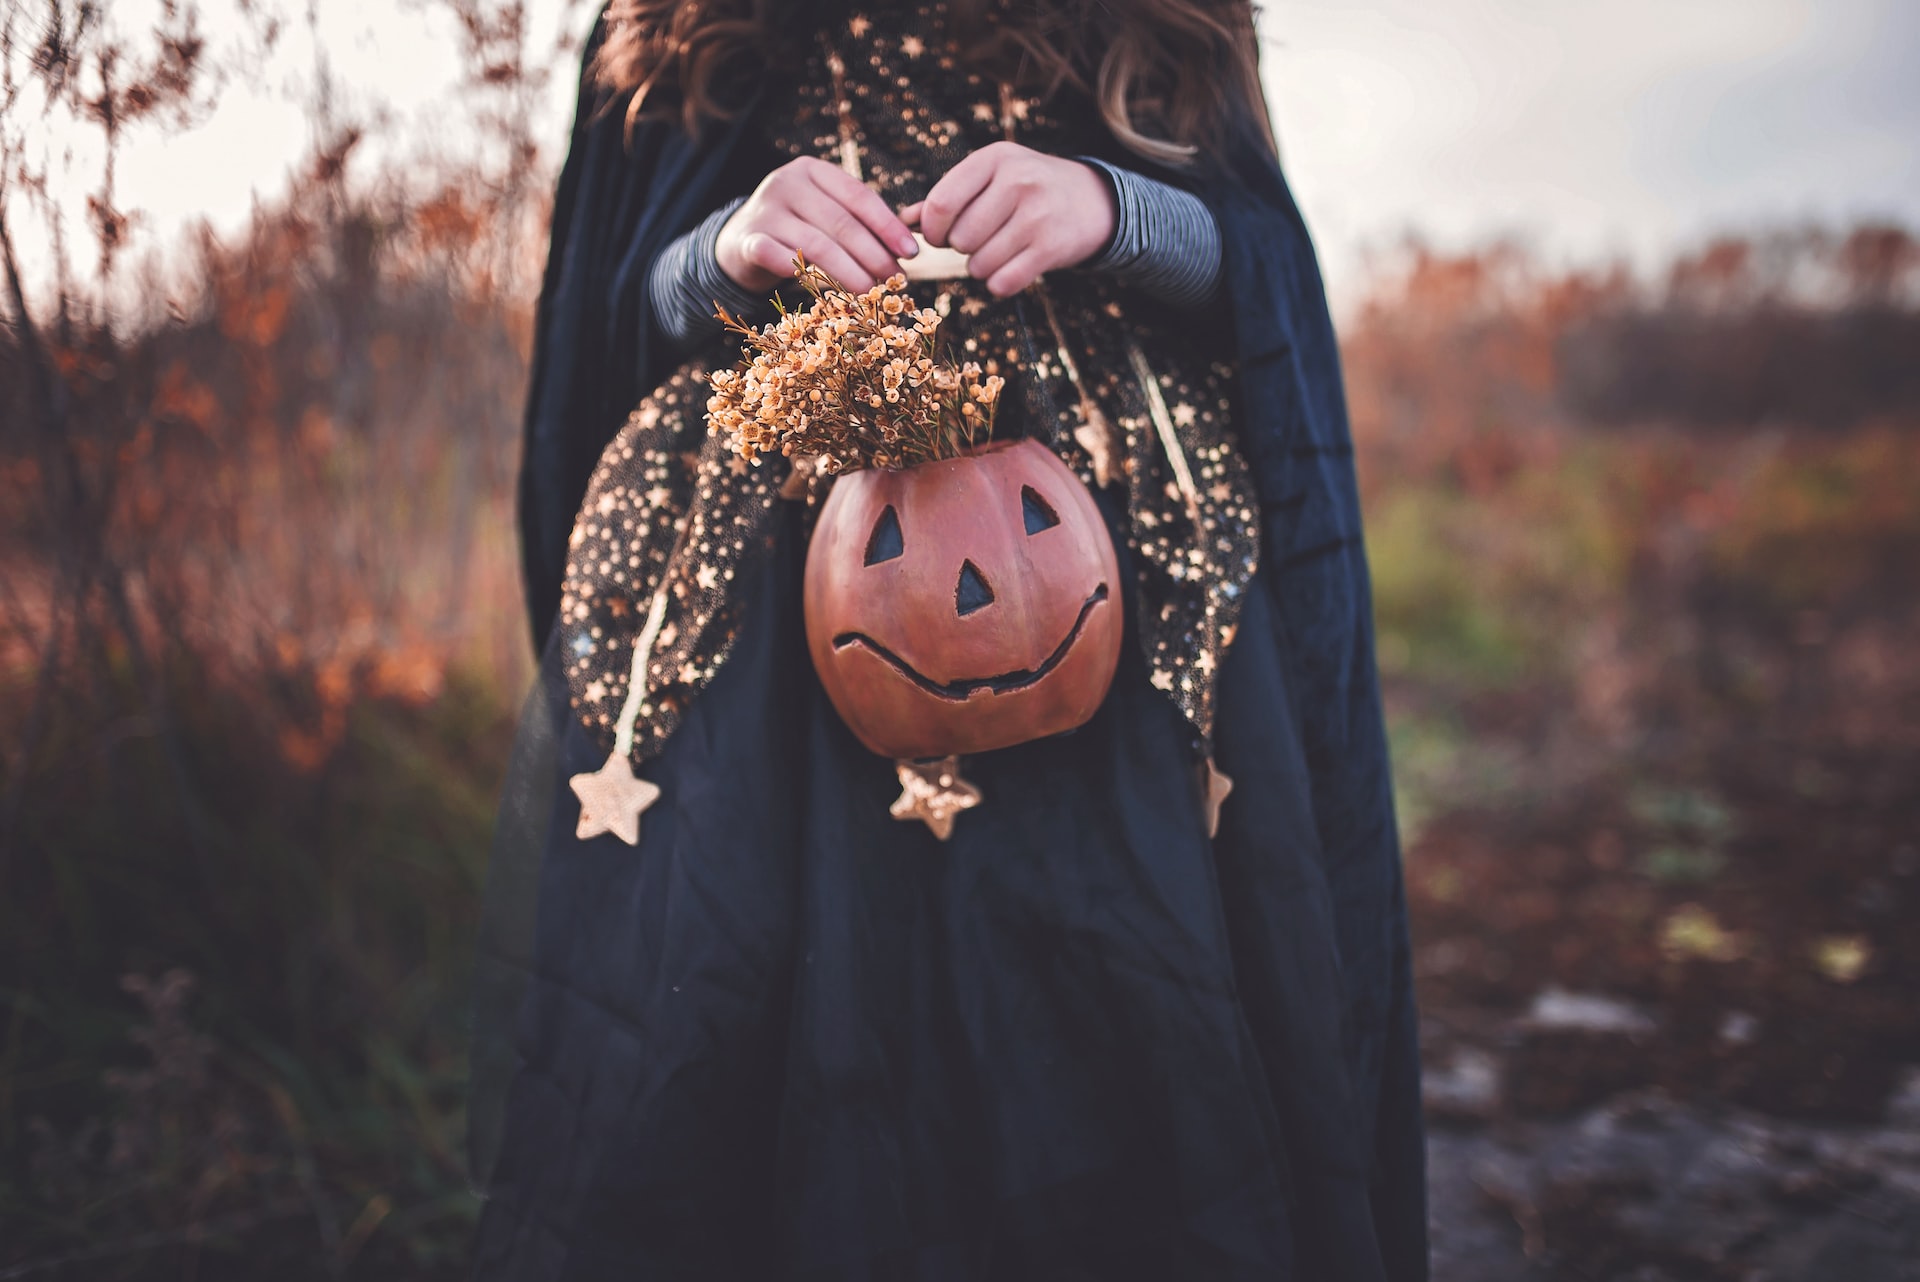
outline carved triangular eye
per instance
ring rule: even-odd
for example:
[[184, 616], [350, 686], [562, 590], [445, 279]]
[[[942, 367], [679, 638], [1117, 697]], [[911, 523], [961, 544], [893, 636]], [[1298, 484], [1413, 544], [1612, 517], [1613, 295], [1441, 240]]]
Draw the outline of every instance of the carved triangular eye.
[[903, 553], [903, 536], [894, 506], [888, 505], [877, 520], [870, 535], [866, 548], [864, 564], [869, 566], [900, 557]]
[[971, 560], [967, 560], [963, 564], [956, 588], [956, 613], [963, 617], [992, 603], [995, 599], [992, 590]]
[[1022, 487], [1021, 497], [1025, 530], [1029, 536], [1059, 524], [1059, 518], [1049, 504], [1031, 487]]

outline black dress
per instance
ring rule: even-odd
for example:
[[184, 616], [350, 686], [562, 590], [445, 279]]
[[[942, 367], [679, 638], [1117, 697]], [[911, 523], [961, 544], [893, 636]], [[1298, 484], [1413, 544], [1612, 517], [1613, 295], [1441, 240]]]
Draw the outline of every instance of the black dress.
[[[538, 904], [525, 984], [496, 964], [495, 1006], [511, 995], [521, 1019], [500, 1131], [476, 1104], [488, 1201], [478, 1241], [478, 1277], [509, 1279], [1414, 1279], [1425, 1275], [1420, 1126], [1397, 859], [1378, 743], [1355, 740], [1350, 764], [1317, 758], [1328, 722], [1296, 689], [1317, 658], [1290, 629], [1286, 575], [1329, 557], [1295, 558], [1308, 503], [1274, 504], [1256, 451], [1255, 468], [1215, 457], [1219, 503], [1257, 505], [1263, 568], [1239, 591], [1206, 706], [1168, 696], [1186, 669], [1143, 638], [1164, 613], [1164, 548], [1141, 546], [1139, 484], [1100, 493], [1120, 557], [1130, 634], [1112, 690], [1095, 720], [1075, 733], [966, 760], [986, 803], [960, 817], [949, 842], [888, 815], [898, 787], [892, 765], [861, 748], [828, 703], [807, 660], [798, 594], [809, 516], [805, 505], [767, 501], [711, 629], [725, 639], [687, 657], [698, 675], [640, 773], [663, 789], [633, 848], [608, 835], [576, 840], [577, 803], [561, 781], [606, 759], [605, 724], [582, 699], [580, 629], [555, 631], [517, 761], [490, 905], [492, 937], [510, 937], [517, 908]], [[838, 36], [874, 41], [877, 68], [907, 40], [939, 56], [938, 13], [881, 14]], [[1197, 739], [1236, 784], [1210, 840], [1194, 783]], [[1201, 392], [1221, 376], [1165, 335], [1153, 346], [1168, 387]], [[684, 370], [680, 396], [653, 397], [645, 431], [688, 433]], [[766, 99], [774, 142], [806, 114], [777, 88]], [[1116, 300], [1063, 287], [1068, 324]], [[1102, 386], [1100, 336], [1075, 331], [1090, 383]], [[1366, 867], [1331, 863], [1328, 832], [1373, 834], [1340, 847]], [[600, 494], [625, 441], [646, 440], [633, 419], [602, 460]], [[724, 481], [689, 460], [688, 492]], [[566, 298], [550, 274], [543, 324]], [[1207, 597], [1168, 607], [1201, 618]], [[1370, 696], [1371, 648], [1357, 661]], [[979, 307], [982, 333], [1004, 315]], [[556, 212], [556, 257], [569, 209]]]

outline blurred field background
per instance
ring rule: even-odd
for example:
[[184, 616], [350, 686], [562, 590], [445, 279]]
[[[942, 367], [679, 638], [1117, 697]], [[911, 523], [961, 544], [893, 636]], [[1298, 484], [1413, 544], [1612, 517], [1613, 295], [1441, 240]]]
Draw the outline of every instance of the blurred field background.
[[[381, 125], [341, 108], [322, 66], [305, 101], [312, 127], [288, 188], [232, 231], [133, 257], [110, 157], [191, 125], [227, 72], [187, 9], [159, 6], [151, 24], [108, 27], [66, 2], [8, 11], [0, 230], [0, 728], [0, 1278], [458, 1278], [476, 1206], [463, 1173], [466, 987], [495, 796], [529, 664], [512, 529], [518, 418], [558, 138], [531, 135], [527, 98], [570, 73], [567, 47], [535, 47], [520, 6], [451, 0], [483, 149], [430, 167], [366, 161]], [[1701, 1109], [1802, 1146], [1794, 1187], [1763, 1189], [1765, 1207], [1913, 1232], [1901, 1174], [1823, 1158], [1830, 1137], [1884, 1137], [1911, 1123], [1920, 1046], [1920, 592], [1920, 239], [1890, 223], [1780, 225], [1698, 240], [1652, 262], [1553, 260], [1515, 239], [1444, 252], [1411, 238], [1376, 256], [1340, 307], [1407, 857], [1438, 1158], [1480, 1162], [1461, 1196], [1494, 1227], [1443, 1250], [1441, 1278], [1752, 1278], [1767, 1227], [1729, 1236], [1655, 1229], [1624, 1211], [1663, 1197], [1643, 1172], [1605, 1181], [1538, 1165], [1503, 1181], [1498, 1164], [1565, 1140], [1565, 1120]], [[52, 110], [103, 144], [80, 206], [62, 211], [21, 122]], [[280, 40], [291, 17], [246, 5], [246, 49]], [[61, 230], [30, 262], [19, 248], [29, 219]], [[1520, 1271], [1469, 1260], [1481, 1244]]]

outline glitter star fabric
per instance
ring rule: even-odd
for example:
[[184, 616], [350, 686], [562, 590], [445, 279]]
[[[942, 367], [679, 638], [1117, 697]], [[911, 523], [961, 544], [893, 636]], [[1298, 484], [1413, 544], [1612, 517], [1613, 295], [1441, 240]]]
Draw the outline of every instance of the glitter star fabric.
[[[1112, 443], [1104, 471], [1125, 487], [1128, 545], [1137, 571], [1138, 630], [1152, 683], [1179, 707], [1203, 753], [1211, 749], [1216, 675], [1237, 624], [1240, 597], [1256, 570], [1260, 530], [1252, 482], [1233, 440], [1230, 345], [1221, 331], [1093, 274], [1067, 271], [1014, 298], [996, 299], [975, 279], [915, 282], [914, 300], [942, 314], [942, 343], [1010, 380], [996, 436], [1031, 435], [1045, 439], [1091, 488], [1103, 435]], [[584, 724], [610, 744], [642, 618], [664, 578], [670, 594], [632, 744], [636, 761], [657, 753], [689, 703], [724, 661], [739, 622], [730, 591], [765, 547], [786, 469], [778, 460], [752, 467], [724, 453], [705, 430], [706, 366], [687, 365], [638, 408], [600, 460], [573, 535], [561, 615], [572, 705]], [[771, 89], [759, 112], [777, 150], [849, 164], [895, 207], [918, 200], [962, 157], [1008, 136], [1039, 150], [1068, 156], [1098, 151], [1106, 134], [1094, 105], [1068, 89], [1050, 97], [1014, 93], [966, 69], [946, 28], [944, 5], [920, 3], [855, 14], [821, 35], [791, 79]], [[792, 487], [788, 497], [825, 493], [817, 483]]]
[[786, 469], [774, 464], [750, 467], [706, 431], [704, 408], [709, 392], [704, 365], [690, 363], [641, 404], [602, 454], [572, 534], [561, 606], [561, 638], [572, 706], [586, 727], [611, 745], [649, 603], [664, 584], [668, 606], [645, 671], [647, 687], [634, 725], [632, 756], [638, 762], [656, 754], [679, 723], [680, 715], [723, 663], [740, 621], [732, 588], [758, 551], [770, 546], [769, 524]]

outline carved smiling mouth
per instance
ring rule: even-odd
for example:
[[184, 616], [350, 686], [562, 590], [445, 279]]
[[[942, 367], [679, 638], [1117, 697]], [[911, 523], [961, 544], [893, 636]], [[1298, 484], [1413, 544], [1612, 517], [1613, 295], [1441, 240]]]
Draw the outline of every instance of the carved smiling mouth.
[[1041, 665], [1032, 669], [1023, 669], [988, 677], [967, 678], [945, 683], [935, 682], [921, 673], [887, 647], [862, 632], [846, 632], [835, 636], [832, 643], [836, 652], [857, 644], [864, 647], [929, 694], [945, 700], [964, 701], [982, 689], [997, 694], [1011, 693], [1033, 685], [1058, 667], [1079, 637], [1094, 606], [1108, 599], [1110, 588], [1103, 582], [1087, 597], [1067, 635]]

